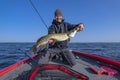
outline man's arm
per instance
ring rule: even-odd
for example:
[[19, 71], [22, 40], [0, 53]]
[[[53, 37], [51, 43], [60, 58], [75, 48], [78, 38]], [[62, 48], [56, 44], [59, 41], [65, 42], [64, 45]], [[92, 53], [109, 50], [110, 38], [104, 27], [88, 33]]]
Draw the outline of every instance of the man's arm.
[[84, 24], [82, 23], [74, 25], [76, 24], [73, 24], [67, 23], [68, 27], [68, 30], [71, 30], [75, 28], [78, 30], [76, 31], [82, 31], [84, 28]]

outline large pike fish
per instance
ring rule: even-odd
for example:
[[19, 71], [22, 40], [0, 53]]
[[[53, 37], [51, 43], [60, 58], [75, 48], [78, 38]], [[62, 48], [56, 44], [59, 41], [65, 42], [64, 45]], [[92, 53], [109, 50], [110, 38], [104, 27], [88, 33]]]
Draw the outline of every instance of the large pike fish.
[[72, 29], [74, 30], [71, 30], [65, 33], [56, 33], [50, 34], [40, 37], [37, 41], [35, 45], [34, 44], [32, 48], [30, 48], [30, 51], [36, 53], [37, 52], [37, 48], [40, 47], [41, 47], [41, 51], [42, 50], [46, 48], [46, 45], [50, 39], [52, 39], [56, 41], [61, 41], [68, 40], [72, 37], [74, 37], [75, 33], [76, 35], [77, 29]]

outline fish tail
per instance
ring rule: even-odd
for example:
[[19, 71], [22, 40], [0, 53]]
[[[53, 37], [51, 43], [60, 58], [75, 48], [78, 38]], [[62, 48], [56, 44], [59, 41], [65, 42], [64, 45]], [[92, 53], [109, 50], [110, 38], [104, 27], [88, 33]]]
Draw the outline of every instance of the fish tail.
[[35, 55], [37, 51], [36, 45], [33, 45], [30, 49], [31, 52], [34, 52]]

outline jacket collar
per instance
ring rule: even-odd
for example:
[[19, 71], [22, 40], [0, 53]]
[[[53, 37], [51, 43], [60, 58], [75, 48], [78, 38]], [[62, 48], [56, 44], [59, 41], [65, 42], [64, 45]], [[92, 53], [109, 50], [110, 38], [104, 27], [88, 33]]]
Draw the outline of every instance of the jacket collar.
[[63, 22], [59, 22], [54, 19], [52, 23], [53, 24], [58, 25], [63, 23], [64, 22], [64, 18], [62, 21]]

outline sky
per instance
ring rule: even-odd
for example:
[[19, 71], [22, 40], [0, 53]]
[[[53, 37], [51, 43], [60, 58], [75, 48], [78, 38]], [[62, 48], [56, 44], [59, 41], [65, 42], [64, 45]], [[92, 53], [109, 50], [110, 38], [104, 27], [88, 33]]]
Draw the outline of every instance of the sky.
[[[61, 9], [63, 13], [63, 17], [65, 20], [65, 22], [68, 22], [72, 24], [84, 23], [85, 26], [83, 31], [77, 33], [74, 38], [71, 39], [71, 42], [120, 42], [120, 0], [32, 0], [32, 1], [38, 10], [40, 14], [44, 20], [48, 27], [50, 26], [52, 21], [54, 18], [54, 11], [59, 8], [60, 9]], [[36, 42], [36, 40], [42, 36], [47, 34], [48, 30], [47, 29], [41, 21], [39, 17], [35, 11], [32, 7], [29, 1], [30, 0], [0, 0], [0, 42]]]

